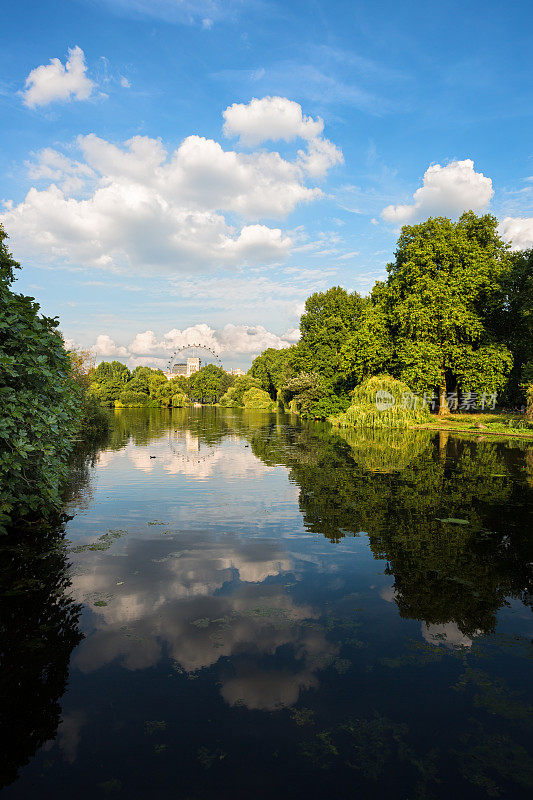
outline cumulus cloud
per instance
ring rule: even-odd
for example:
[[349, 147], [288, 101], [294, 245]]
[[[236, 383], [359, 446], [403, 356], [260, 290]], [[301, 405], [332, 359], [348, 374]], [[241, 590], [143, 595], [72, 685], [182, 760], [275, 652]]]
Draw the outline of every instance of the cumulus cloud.
[[94, 344], [91, 348], [96, 355], [106, 357], [115, 356], [124, 357], [129, 355], [128, 350], [123, 346], [118, 346], [109, 335], [105, 334], [97, 335], [97, 338]]
[[506, 217], [500, 223], [499, 228], [499, 232], [503, 239], [510, 242], [514, 250], [533, 248], [533, 217]]
[[474, 170], [474, 162], [469, 159], [454, 161], [444, 166], [437, 164], [430, 166], [425, 172], [422, 186], [413, 194], [413, 203], [401, 205], [390, 205], [383, 209], [382, 216], [386, 221], [401, 224], [419, 221], [430, 216], [443, 215], [454, 217], [469, 209], [478, 212], [487, 206], [494, 194], [491, 179]]
[[316, 120], [309, 116], [304, 115], [300, 104], [287, 98], [267, 96], [261, 99], [254, 98], [247, 104], [235, 103], [224, 110], [224, 133], [229, 137], [238, 137], [240, 145], [255, 146], [269, 140], [290, 142], [296, 139], [303, 139], [307, 141], [307, 151], [300, 150], [298, 154], [298, 163], [302, 170], [310, 176], [317, 178], [323, 177], [332, 166], [343, 162], [343, 154], [333, 143], [322, 137], [324, 122], [319, 116]]
[[[11, 203], [0, 217], [21, 255], [37, 255], [63, 263], [125, 271], [162, 270], [172, 272], [194, 272], [204, 269], [278, 263], [286, 258], [293, 240], [279, 228], [265, 224], [262, 219], [283, 218], [299, 205], [322, 197], [322, 190], [307, 183], [310, 178], [323, 176], [329, 167], [342, 160], [342, 154], [329, 140], [309, 138], [307, 154], [301, 150], [294, 160], [283, 159], [278, 152], [239, 153], [224, 150], [218, 142], [195, 135], [187, 137], [176, 150], [169, 154], [160, 140], [142, 136], [133, 137], [120, 146], [91, 134], [78, 137], [77, 145], [83, 157], [75, 161], [50, 147], [40, 152], [28, 169], [32, 179], [52, 181], [46, 188], [31, 187], [24, 200], [16, 206]], [[322, 125], [303, 117], [297, 103], [304, 134], [322, 130]], [[233, 213], [240, 222], [229, 223], [225, 215]]]
[[254, 146], [268, 140], [276, 141], [283, 140], [288, 142], [297, 138], [314, 139], [322, 134], [324, 126], [323, 120], [319, 117], [315, 120], [303, 114], [300, 104], [283, 97], [272, 97], [268, 96], [261, 99], [254, 98], [247, 104], [235, 103], [227, 108], [224, 112], [224, 132], [227, 137], [239, 137], [240, 143], [249, 146]]
[[331, 167], [344, 162], [343, 152], [327, 139], [323, 138], [317, 138], [309, 142], [307, 152], [299, 151], [299, 161], [305, 171], [312, 177], [320, 178], [324, 176]]
[[34, 162], [27, 162], [28, 176], [34, 181], [51, 181], [59, 185], [64, 193], [77, 193], [84, 188], [88, 180], [96, 177], [94, 171], [88, 164], [73, 160], [52, 148], [43, 148], [36, 156]]
[[[259, 353], [268, 348], [281, 349], [289, 346], [299, 339], [299, 332], [297, 328], [292, 328], [280, 336], [259, 325], [237, 325], [229, 323], [217, 331], [204, 322], [181, 330], [176, 328], [167, 332], [159, 339], [152, 329], [137, 333], [128, 347], [122, 347], [120, 355], [127, 356], [153, 356], [152, 361], [159, 361], [177, 349], [195, 344], [212, 349], [222, 357], [242, 354], [249, 355]], [[117, 347], [111, 338], [105, 334], [97, 337], [97, 344], [93, 348], [98, 355], [118, 355]], [[103, 352], [104, 348], [110, 352]], [[151, 363], [148, 358], [147, 363]]]
[[56, 101], [85, 100], [90, 97], [96, 84], [87, 77], [87, 69], [83, 50], [79, 46], [69, 49], [69, 55], [65, 65], [57, 58], [52, 58], [49, 64], [38, 66], [30, 72], [25, 82], [25, 89], [22, 93], [24, 103], [29, 107], [44, 106]]

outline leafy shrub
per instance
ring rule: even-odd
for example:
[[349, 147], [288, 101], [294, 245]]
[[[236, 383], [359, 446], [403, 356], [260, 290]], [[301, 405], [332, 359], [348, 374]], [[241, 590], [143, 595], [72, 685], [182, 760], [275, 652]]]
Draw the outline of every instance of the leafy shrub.
[[430, 415], [427, 406], [423, 407], [420, 399], [414, 396], [408, 385], [386, 374], [382, 374], [368, 379], [355, 388], [352, 393], [352, 401], [350, 407], [343, 413], [330, 419], [334, 424], [340, 427], [350, 427], [403, 428], [429, 421]]
[[172, 408], [178, 408], [185, 407], [190, 405], [190, 401], [185, 393], [181, 392], [176, 394], [172, 396], [171, 400]]
[[243, 405], [243, 398], [245, 393], [252, 388], [261, 388], [259, 380], [250, 376], [240, 376], [235, 379], [234, 385], [229, 387], [226, 393], [220, 398], [220, 404], [227, 407], [239, 407]]
[[243, 403], [245, 408], [249, 409], [269, 411], [274, 411], [276, 407], [274, 402], [271, 399], [269, 394], [262, 389], [254, 387], [247, 390], [243, 396]]
[[14, 279], [14, 269], [19, 267], [7, 249], [4, 241], [7, 236], [0, 225], [0, 531], [23, 520], [31, 522], [52, 520], [61, 508], [61, 489], [68, 475], [68, 458], [74, 447], [78, 430], [82, 399], [71, 376], [71, 363], [57, 328], [58, 320], [40, 315], [40, 306], [30, 297], [14, 293], [10, 287]]

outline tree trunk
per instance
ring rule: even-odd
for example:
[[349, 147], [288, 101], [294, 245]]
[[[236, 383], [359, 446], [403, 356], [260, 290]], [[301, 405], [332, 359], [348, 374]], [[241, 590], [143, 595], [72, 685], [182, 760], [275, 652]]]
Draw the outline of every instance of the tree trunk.
[[439, 388], [439, 405], [438, 416], [442, 417], [450, 415], [450, 410], [448, 406], [447, 400], [446, 381], [446, 374], [443, 366], [441, 373], [441, 380]]

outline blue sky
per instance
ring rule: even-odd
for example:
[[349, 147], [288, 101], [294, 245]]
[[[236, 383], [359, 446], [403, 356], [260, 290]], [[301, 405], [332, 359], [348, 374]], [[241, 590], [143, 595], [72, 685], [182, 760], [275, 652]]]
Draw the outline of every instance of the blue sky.
[[219, 2], [215, 0], [70, 0], [66, 2], [20, 2], [5, 10], [0, 64], [2, 219], [15, 255], [24, 265], [17, 288], [38, 298], [47, 314], [59, 316], [65, 338], [96, 351], [99, 357], [163, 365], [174, 348], [193, 339], [217, 347], [226, 365], [247, 367], [252, 357], [267, 346], [282, 346], [295, 340], [302, 303], [311, 292], [337, 284], [366, 293], [383, 274], [402, 224], [437, 214], [456, 216], [466, 208], [494, 213], [501, 220], [501, 232], [514, 248], [533, 246], [532, 3], [428, 2]]

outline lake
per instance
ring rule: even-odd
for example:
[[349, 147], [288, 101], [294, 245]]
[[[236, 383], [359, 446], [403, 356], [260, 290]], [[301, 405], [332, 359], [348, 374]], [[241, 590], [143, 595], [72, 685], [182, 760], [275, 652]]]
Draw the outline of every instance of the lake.
[[168, 411], [135, 409], [112, 412], [114, 427], [106, 445], [75, 462], [64, 541], [56, 530], [2, 545], [3, 689], [7, 734], [2, 775], [5, 798], [275, 798], [439, 798], [532, 797], [533, 445], [519, 439], [500, 440], [418, 431], [341, 431], [288, 416], [203, 408]]

